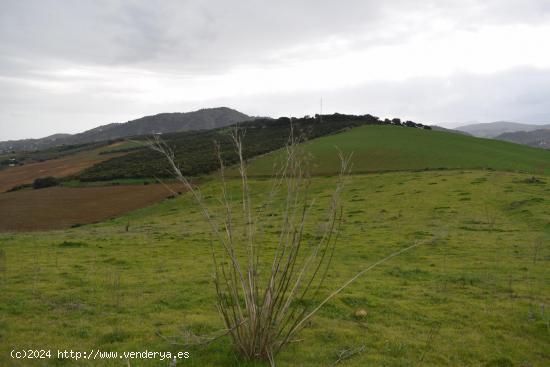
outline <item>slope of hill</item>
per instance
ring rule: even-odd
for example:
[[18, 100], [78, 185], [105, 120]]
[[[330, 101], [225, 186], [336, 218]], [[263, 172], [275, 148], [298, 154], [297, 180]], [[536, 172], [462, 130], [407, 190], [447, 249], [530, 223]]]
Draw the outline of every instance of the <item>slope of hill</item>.
[[30, 151], [34, 151], [48, 148], [53, 147], [64, 144], [71, 138], [72, 134], [55, 134], [43, 138], [35, 139], [10, 140], [6, 141], [0, 141], [0, 153], [5, 153], [15, 151], [15, 152]]
[[247, 115], [226, 107], [218, 107], [183, 113], [163, 113], [144, 117], [124, 123], [113, 123], [105, 125], [73, 135], [67, 134], [58, 134], [39, 139], [30, 139], [0, 142], [0, 151], [34, 151], [60, 145], [78, 144], [118, 139], [132, 136], [185, 131], [217, 128], [252, 119]]
[[550, 129], [537, 129], [539, 130], [527, 131], [521, 131], [505, 133], [498, 135], [495, 139], [512, 142], [518, 144], [522, 144], [539, 148], [550, 149]]
[[473, 124], [457, 127], [456, 130], [464, 131], [474, 136], [478, 137], [493, 138], [499, 135], [507, 132], [526, 131], [530, 131], [540, 129], [546, 129], [550, 128], [550, 125], [546, 125], [526, 124], [513, 122], [501, 121], [497, 121], [497, 122]]
[[25, 151], [0, 154], [0, 171], [13, 165], [18, 166], [33, 163], [37, 163], [69, 156], [74, 155], [80, 152], [93, 151], [94, 149], [109, 146], [121, 146], [123, 142], [119, 140], [120, 141], [104, 141], [100, 142], [57, 146], [35, 151]]
[[[360, 351], [336, 366], [354, 367], [375, 366], [493, 366], [548, 366], [548, 310], [550, 290], [550, 251], [547, 245], [550, 192], [547, 184], [526, 184], [527, 175], [496, 172], [434, 171], [355, 175], [345, 187], [343, 219], [335, 251], [331, 255], [332, 264], [318, 298], [338, 288], [359, 271], [387, 256], [412, 244], [422, 245], [361, 277], [323, 307], [297, 337], [301, 340], [277, 358], [277, 366], [293, 367], [335, 365], [335, 361], [349, 348]], [[0, 247], [3, 251], [2, 275], [0, 366], [20, 366], [9, 355], [14, 346], [42, 342], [54, 348], [76, 345], [84, 351], [95, 348], [167, 350], [186, 336], [222, 330], [211, 273], [213, 235], [189, 194], [103, 222], [60, 231], [32, 233], [0, 233]], [[336, 181], [333, 177], [313, 177], [310, 188], [313, 200], [304, 231], [306, 256], [326, 219], [326, 208]], [[178, 349], [191, 351], [191, 358], [177, 366], [254, 366], [236, 359], [229, 337], [223, 337], [212, 342]], [[279, 229], [284, 216], [267, 212], [257, 232], [262, 244], [260, 273], [264, 274], [270, 271], [269, 257], [279, 240]], [[200, 188], [209, 208], [217, 220], [223, 220], [226, 208], [219, 202], [220, 188], [216, 181]], [[253, 207], [268, 201], [272, 181], [250, 179]], [[63, 212], [74, 203], [63, 198], [45, 209], [50, 213]], [[121, 199], [118, 193], [103, 199], [98, 204], [118, 207]], [[236, 206], [239, 199], [239, 181], [233, 179], [228, 186]], [[156, 359], [142, 360], [132, 366], [169, 366]], [[274, 210], [284, 210], [285, 202], [275, 197]], [[369, 312], [362, 320], [354, 316], [361, 307]], [[108, 365], [83, 361], [82, 366]], [[71, 366], [71, 360], [57, 365]], [[60, 330], [46, 335], [47, 330]], [[150, 186], [141, 186], [142, 193]]]
[[[295, 136], [307, 140], [339, 132], [362, 125], [374, 125], [393, 124], [388, 120], [381, 121], [378, 117], [370, 115], [346, 115], [336, 114], [311, 117], [295, 118], [282, 117], [278, 119], [258, 118], [254, 120], [239, 124], [241, 130], [244, 130], [244, 154], [247, 159], [282, 148], [287, 143], [292, 125]], [[228, 164], [236, 163], [237, 158], [230, 134], [231, 129], [226, 127], [220, 129], [196, 131], [174, 134], [165, 134], [162, 139], [175, 150], [176, 159], [183, 173], [187, 175], [195, 175], [206, 174], [218, 169], [219, 165], [215, 147], [215, 142], [219, 143], [224, 160]], [[81, 181], [101, 181], [125, 178], [170, 177], [171, 173], [166, 159], [148, 148], [144, 147], [123, 157], [113, 159], [99, 164], [86, 170], [78, 176]], [[398, 129], [430, 128], [423, 125], [408, 121], [403, 124], [399, 121]]]
[[[44, 151], [40, 156], [51, 157], [51, 159], [38, 160], [34, 159], [34, 154], [30, 154], [31, 158], [23, 164], [12, 167], [6, 167], [0, 170], [0, 193], [14, 188], [20, 185], [31, 184], [35, 179], [48, 176], [61, 177], [75, 174], [97, 163], [125, 154], [124, 151], [115, 150], [124, 143], [120, 142], [108, 145], [102, 145], [98, 147], [94, 144], [88, 144], [82, 147], [88, 149], [71, 149], [69, 154], [64, 155], [60, 152], [52, 152], [53, 149]], [[59, 156], [54, 155], [55, 153], [59, 154]]]
[[431, 129], [435, 131], [440, 131], [452, 133], [456, 133], [464, 135], [468, 135], [471, 136], [471, 134], [467, 133], [467, 132], [455, 129], [445, 128], [440, 126], [434, 125], [430, 125]]
[[[550, 151], [494, 140], [476, 138], [458, 134], [420, 129], [405, 129], [393, 126], [363, 126], [346, 132], [317, 139], [306, 143], [305, 148], [313, 155], [313, 173], [323, 175], [337, 172], [339, 165], [336, 148], [347, 154], [353, 153], [353, 173], [367, 172], [402, 170], [445, 169], [466, 169], [485, 168], [497, 170], [530, 172], [531, 173], [550, 173]], [[274, 164], [278, 159], [280, 153], [276, 152], [251, 161], [250, 174], [261, 175], [270, 175]]]

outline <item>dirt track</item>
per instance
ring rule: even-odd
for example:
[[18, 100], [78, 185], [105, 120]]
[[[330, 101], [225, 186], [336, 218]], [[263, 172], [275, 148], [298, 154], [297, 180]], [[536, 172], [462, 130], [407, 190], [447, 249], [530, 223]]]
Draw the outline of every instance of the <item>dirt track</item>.
[[24, 190], [0, 194], [0, 231], [28, 231], [58, 229], [68, 228], [73, 225], [91, 223], [111, 218], [136, 209], [147, 206], [168, 197], [171, 193], [167, 188], [159, 184], [150, 185], [132, 185], [78, 188], [57, 187], [35, 190]]

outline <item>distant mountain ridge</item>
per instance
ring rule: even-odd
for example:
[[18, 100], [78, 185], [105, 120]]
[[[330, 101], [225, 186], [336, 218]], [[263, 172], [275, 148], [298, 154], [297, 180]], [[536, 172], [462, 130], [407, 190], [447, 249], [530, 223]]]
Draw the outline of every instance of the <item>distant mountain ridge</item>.
[[76, 134], [57, 134], [42, 138], [6, 141], [0, 142], [0, 151], [34, 151], [60, 145], [68, 145], [94, 142], [117, 139], [140, 135], [210, 129], [228, 126], [238, 122], [251, 120], [252, 117], [233, 109], [225, 107], [217, 107], [182, 113], [164, 113], [148, 116], [122, 123], [113, 123], [104, 125]]
[[526, 145], [539, 148], [550, 149], [550, 128], [548, 129], [539, 129], [531, 131], [521, 131], [504, 133], [497, 136], [495, 139]]
[[465, 132], [477, 137], [488, 138], [494, 138], [502, 134], [521, 131], [530, 131], [544, 129], [550, 129], [550, 125], [545, 125], [527, 124], [504, 121], [498, 121], [496, 122], [471, 124], [454, 128], [457, 130]]
[[455, 129], [446, 128], [436, 125], [431, 125], [432, 130], [445, 132], [454, 133], [471, 136], [471, 134], [467, 133], [467, 132]]

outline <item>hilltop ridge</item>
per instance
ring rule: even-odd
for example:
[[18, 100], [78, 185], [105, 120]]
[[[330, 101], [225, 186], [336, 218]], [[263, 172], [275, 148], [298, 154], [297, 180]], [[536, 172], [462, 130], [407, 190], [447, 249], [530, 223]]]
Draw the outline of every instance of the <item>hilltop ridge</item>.
[[208, 108], [190, 112], [162, 113], [143, 117], [122, 123], [112, 123], [104, 125], [76, 134], [56, 134], [37, 139], [12, 140], [0, 142], [0, 151], [33, 151], [63, 145], [72, 145], [117, 139], [140, 135], [145, 135], [161, 133], [180, 132], [224, 127], [238, 122], [250, 120], [250, 116], [228, 107], [218, 107], [216, 108]]

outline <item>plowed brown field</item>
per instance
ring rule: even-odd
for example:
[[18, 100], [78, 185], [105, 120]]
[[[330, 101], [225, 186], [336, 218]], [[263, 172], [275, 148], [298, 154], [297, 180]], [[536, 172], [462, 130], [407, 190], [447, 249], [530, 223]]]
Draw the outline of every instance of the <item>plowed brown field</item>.
[[160, 184], [153, 184], [149, 185], [130, 185], [74, 188], [64, 187], [57, 187], [35, 190], [24, 190], [0, 194], [0, 231], [28, 231], [58, 229], [68, 228], [73, 225], [91, 223], [107, 219], [149, 205], [165, 198], [172, 194], [166, 187]]
[[99, 154], [102, 150], [106, 150], [118, 144], [113, 145], [60, 158], [37, 163], [31, 163], [20, 166], [8, 168], [0, 171], [0, 192], [4, 192], [18, 185], [31, 183], [37, 178], [49, 176], [62, 177], [78, 173], [86, 168], [90, 167], [97, 163], [110, 159], [117, 156], [123, 155], [126, 153], [103, 154]]

